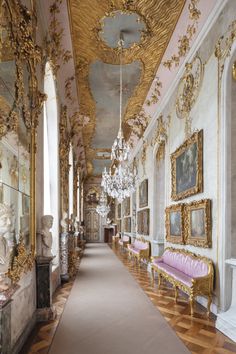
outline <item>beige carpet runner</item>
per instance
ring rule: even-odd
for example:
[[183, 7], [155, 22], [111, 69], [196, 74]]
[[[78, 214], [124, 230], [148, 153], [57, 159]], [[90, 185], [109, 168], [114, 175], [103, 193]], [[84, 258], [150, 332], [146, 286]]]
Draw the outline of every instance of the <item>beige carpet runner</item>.
[[190, 353], [148, 298], [125, 267], [106, 244], [88, 244], [76, 279], [49, 352], [51, 354], [175, 354], [181, 354]]

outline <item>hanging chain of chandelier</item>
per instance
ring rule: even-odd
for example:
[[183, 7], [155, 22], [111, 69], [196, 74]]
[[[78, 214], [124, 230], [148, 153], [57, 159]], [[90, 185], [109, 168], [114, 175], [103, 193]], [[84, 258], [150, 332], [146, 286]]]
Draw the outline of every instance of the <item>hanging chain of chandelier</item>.
[[136, 179], [136, 175], [130, 167], [130, 146], [126, 141], [123, 134], [122, 125], [122, 97], [123, 91], [122, 62], [122, 58], [124, 43], [123, 35], [121, 31], [120, 38], [118, 42], [118, 46], [120, 54], [120, 117], [120, 121], [118, 134], [113, 144], [111, 152], [111, 161], [115, 167], [113, 172], [111, 167], [109, 172], [104, 168], [101, 185], [103, 189], [107, 194], [113, 198], [117, 199], [120, 204], [124, 199], [128, 197], [135, 191]]

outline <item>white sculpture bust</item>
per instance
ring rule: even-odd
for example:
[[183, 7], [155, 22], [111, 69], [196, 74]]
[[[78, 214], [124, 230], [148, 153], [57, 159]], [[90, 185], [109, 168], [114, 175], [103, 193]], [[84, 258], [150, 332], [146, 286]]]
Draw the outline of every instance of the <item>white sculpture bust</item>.
[[68, 232], [68, 216], [67, 212], [63, 211], [62, 219], [61, 220], [60, 225], [61, 223], [62, 232]]
[[3, 203], [0, 203], [0, 275], [1, 277], [6, 274], [8, 270], [10, 258], [10, 250], [6, 237], [7, 234], [11, 233], [12, 229], [13, 219], [14, 218], [13, 211], [11, 207]]
[[49, 215], [43, 215], [41, 219], [42, 227], [41, 231], [42, 239], [42, 256], [47, 257], [53, 257], [52, 250], [52, 242], [53, 242], [52, 238], [52, 234], [50, 231], [51, 227], [52, 229], [53, 221], [53, 216]]

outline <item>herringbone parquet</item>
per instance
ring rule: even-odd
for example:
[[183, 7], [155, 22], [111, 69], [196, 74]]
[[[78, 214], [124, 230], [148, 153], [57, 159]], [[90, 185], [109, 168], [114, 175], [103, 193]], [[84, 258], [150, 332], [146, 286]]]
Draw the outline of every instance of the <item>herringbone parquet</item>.
[[147, 270], [145, 265], [138, 266], [135, 261], [131, 261], [128, 256], [128, 253], [123, 251], [118, 247], [112, 246], [113, 250], [117, 256], [123, 263], [134, 277], [140, 286], [158, 309], [184, 343], [193, 354], [229, 354], [236, 353], [236, 343], [233, 342], [215, 328], [215, 317], [212, 313], [209, 319], [206, 314], [206, 310], [201, 306], [195, 303], [194, 316], [190, 317], [190, 310], [187, 296], [180, 292], [177, 303], [175, 303], [173, 289], [167, 283], [163, 282], [159, 290], [157, 287], [157, 281], [152, 287], [151, 280], [151, 275]]
[[[195, 303], [195, 310], [193, 318], [190, 315], [188, 300], [184, 294], [180, 292], [177, 305], [174, 300], [174, 293], [172, 289], [167, 283], [163, 283], [158, 290], [156, 282], [153, 288], [151, 284], [151, 276], [144, 265], [140, 267], [134, 262], [129, 259], [127, 252], [122, 252], [119, 248], [112, 246], [113, 250], [117, 256], [123, 263], [134, 277], [139, 285], [175, 331], [188, 348], [194, 354], [229, 354], [236, 353], [236, 343], [233, 342], [215, 328], [215, 317], [213, 315], [208, 319], [204, 308]], [[53, 321], [38, 325], [28, 342], [21, 352], [21, 354], [44, 354], [48, 353], [55, 332], [65, 305], [73, 284], [73, 280], [68, 283], [64, 284], [61, 288], [57, 290], [53, 298], [53, 302], [57, 309], [57, 318]]]

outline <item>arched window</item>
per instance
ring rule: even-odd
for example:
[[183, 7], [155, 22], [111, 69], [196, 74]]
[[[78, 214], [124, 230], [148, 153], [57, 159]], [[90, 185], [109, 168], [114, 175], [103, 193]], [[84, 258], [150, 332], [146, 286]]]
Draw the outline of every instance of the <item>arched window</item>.
[[52, 252], [56, 257], [54, 260], [54, 264], [58, 264], [59, 236], [59, 181], [58, 183], [59, 175], [59, 168], [58, 145], [58, 116], [56, 94], [54, 79], [50, 63], [47, 63], [45, 69], [44, 90], [47, 95], [47, 99], [44, 105], [44, 162], [43, 166], [44, 174], [44, 192], [43, 190], [44, 198], [44, 214], [49, 214], [53, 216], [54, 220], [52, 229], [53, 241]]

